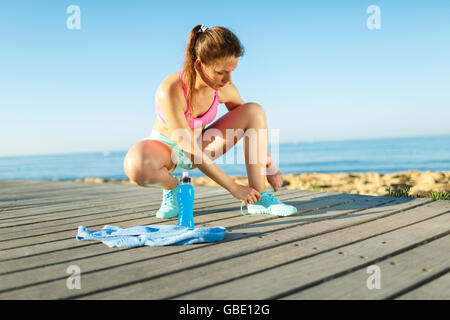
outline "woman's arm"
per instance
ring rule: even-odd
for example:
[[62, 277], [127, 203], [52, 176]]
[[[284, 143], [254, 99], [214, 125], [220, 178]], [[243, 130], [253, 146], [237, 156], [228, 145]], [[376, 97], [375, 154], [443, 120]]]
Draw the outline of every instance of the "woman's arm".
[[237, 88], [232, 82], [219, 90], [219, 98], [220, 102], [224, 103], [229, 111], [230, 111], [236, 107], [245, 103], [241, 97]]
[[179, 98], [177, 83], [173, 83], [162, 84], [157, 93], [159, 102], [165, 118], [167, 126], [171, 136], [169, 138], [176, 142], [183, 151], [190, 157], [192, 162], [196, 164], [200, 170], [218, 184], [223, 187], [232, 194], [237, 183], [216, 166], [214, 162], [207, 154], [203, 152], [197, 141], [193, 132], [186, 121], [182, 107], [185, 102]]

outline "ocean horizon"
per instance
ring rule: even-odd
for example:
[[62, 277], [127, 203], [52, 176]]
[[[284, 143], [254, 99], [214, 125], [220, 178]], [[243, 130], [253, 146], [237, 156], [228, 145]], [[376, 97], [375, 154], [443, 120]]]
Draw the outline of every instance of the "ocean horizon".
[[[295, 143], [280, 143], [277, 148], [271, 145], [270, 150], [282, 174], [317, 173], [356, 173], [377, 172], [383, 174], [416, 170], [420, 172], [431, 171], [450, 171], [450, 134], [439, 136], [428, 136], [332, 141], [303, 142]], [[123, 170], [123, 160], [128, 150], [121, 151], [111, 151], [53, 154], [0, 157], [0, 180], [71, 180], [90, 177], [119, 180], [128, 179]], [[242, 140], [237, 145], [226, 154], [215, 161], [219, 168], [231, 176], [247, 176], [242, 148]], [[205, 176], [199, 169], [189, 170], [190, 176], [195, 177]], [[184, 169], [178, 169], [173, 174], [180, 175]]]

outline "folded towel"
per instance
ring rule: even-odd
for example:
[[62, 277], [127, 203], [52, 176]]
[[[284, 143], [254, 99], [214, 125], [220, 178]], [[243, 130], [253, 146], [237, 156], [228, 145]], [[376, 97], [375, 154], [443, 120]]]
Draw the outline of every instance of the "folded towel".
[[89, 231], [85, 226], [79, 226], [76, 239], [80, 241], [89, 240], [96, 240], [101, 241], [109, 247], [118, 247], [127, 248], [147, 245], [154, 246], [179, 245], [184, 245], [205, 242], [221, 241], [224, 237], [227, 228], [222, 227], [200, 228], [190, 229], [186, 227], [174, 225], [159, 225], [137, 226], [123, 229], [119, 227], [110, 225], [105, 225], [100, 231]]

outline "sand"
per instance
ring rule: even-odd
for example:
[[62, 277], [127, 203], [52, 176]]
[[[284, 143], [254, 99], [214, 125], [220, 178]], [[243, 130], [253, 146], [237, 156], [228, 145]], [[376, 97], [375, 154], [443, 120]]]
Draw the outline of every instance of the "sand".
[[[283, 174], [283, 186], [288, 189], [310, 190], [367, 195], [388, 195], [387, 189], [389, 186], [391, 190], [405, 189], [405, 185], [410, 187], [408, 194], [412, 196], [424, 197], [430, 192], [445, 192], [450, 193], [450, 171], [438, 172], [434, 171], [420, 172], [416, 170], [410, 170], [412, 171], [387, 174], [382, 174], [374, 172], [366, 173], [317, 173]], [[192, 185], [218, 186], [215, 182], [208, 177], [192, 178]], [[113, 182], [130, 183], [130, 180], [107, 180], [99, 178], [87, 178], [83, 179], [77, 179], [78, 182], [91, 182], [98, 183]], [[237, 183], [248, 185], [247, 177], [237, 176], [232, 177]], [[266, 180], [266, 188], [271, 187]]]

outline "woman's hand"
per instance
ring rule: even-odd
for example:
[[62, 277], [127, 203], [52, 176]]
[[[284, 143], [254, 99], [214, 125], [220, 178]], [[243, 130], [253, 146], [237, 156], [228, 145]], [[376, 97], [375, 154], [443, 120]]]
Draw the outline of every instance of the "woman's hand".
[[256, 190], [250, 187], [245, 186], [235, 183], [231, 189], [230, 188], [230, 193], [237, 199], [241, 201], [246, 205], [249, 203], [252, 204], [260, 200], [261, 198], [261, 194]]

